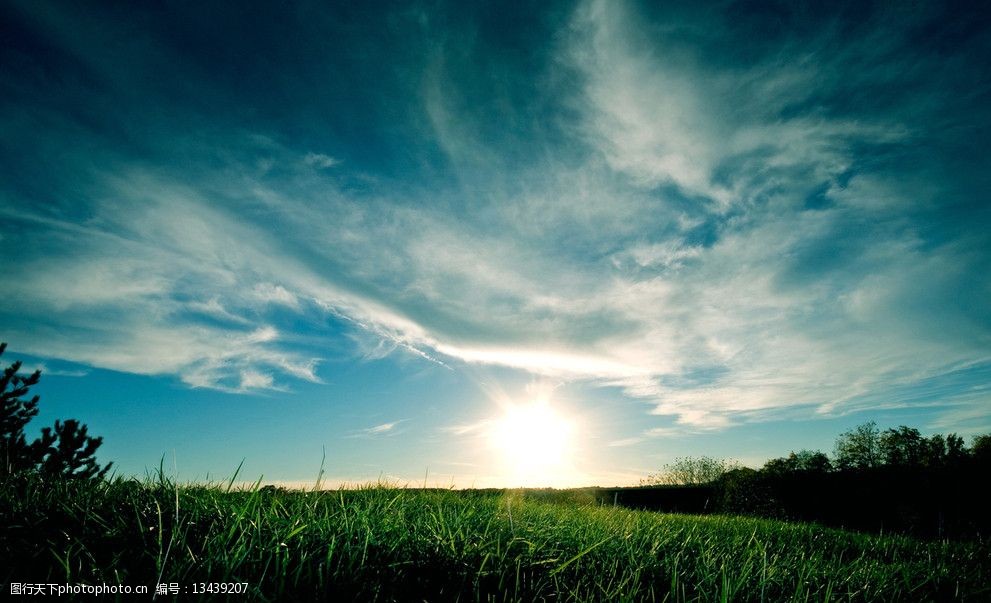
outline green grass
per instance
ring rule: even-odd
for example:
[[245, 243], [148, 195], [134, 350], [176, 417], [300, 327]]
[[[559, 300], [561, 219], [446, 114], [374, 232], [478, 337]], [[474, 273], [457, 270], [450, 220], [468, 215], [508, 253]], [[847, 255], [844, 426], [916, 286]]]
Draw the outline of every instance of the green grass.
[[46, 483], [28, 478], [0, 490], [0, 571], [7, 582], [155, 584], [159, 581], [186, 584], [209, 581], [249, 582], [251, 600], [452, 600], [475, 601], [532, 600], [660, 601], [985, 600], [991, 598], [991, 557], [984, 543], [922, 542], [900, 537], [876, 537], [805, 525], [736, 517], [667, 515], [596, 506], [573, 494], [555, 502], [517, 492], [506, 493], [408, 490], [383, 487], [317, 493], [179, 486], [167, 482]]

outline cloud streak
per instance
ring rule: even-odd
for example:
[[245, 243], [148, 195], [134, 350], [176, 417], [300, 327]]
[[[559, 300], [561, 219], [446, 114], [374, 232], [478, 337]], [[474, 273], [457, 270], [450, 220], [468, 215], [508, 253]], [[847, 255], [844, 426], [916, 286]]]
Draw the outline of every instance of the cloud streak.
[[401, 430], [397, 429], [400, 425], [408, 421], [408, 419], [401, 419], [399, 420], [383, 423], [362, 429], [353, 434], [352, 437], [380, 437], [393, 436], [399, 434]]

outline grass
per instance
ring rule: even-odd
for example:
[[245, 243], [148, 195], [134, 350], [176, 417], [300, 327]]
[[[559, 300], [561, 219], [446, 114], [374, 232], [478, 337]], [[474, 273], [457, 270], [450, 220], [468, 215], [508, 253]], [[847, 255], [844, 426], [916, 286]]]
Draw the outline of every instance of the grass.
[[991, 556], [985, 543], [921, 542], [902, 537], [870, 536], [814, 526], [738, 517], [666, 515], [599, 506], [573, 493], [554, 503], [547, 493], [416, 490], [376, 487], [344, 491], [308, 492], [176, 485], [163, 478], [147, 482], [47, 483], [27, 477], [0, 489], [0, 571], [7, 582], [142, 584], [218, 582], [248, 582], [250, 600], [431, 600], [496, 601], [535, 600], [656, 601], [986, 600], [991, 598]]

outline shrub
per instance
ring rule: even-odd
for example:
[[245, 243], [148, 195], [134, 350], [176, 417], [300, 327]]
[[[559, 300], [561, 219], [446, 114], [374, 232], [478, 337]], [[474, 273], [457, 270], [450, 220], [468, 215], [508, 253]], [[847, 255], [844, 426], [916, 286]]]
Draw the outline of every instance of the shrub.
[[706, 456], [698, 457], [677, 457], [673, 463], [665, 465], [662, 471], [648, 476], [641, 482], [645, 485], [700, 485], [714, 482], [727, 473], [741, 467], [735, 460], [718, 459]]

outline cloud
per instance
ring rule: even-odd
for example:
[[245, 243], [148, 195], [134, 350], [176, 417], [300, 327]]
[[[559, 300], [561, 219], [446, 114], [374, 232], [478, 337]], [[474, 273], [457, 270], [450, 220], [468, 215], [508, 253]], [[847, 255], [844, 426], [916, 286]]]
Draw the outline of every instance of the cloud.
[[[802, 413], [810, 417], [853, 412], [885, 403], [917, 404], [907, 390], [991, 361], [989, 258], [981, 170], [969, 170], [963, 132], [968, 120], [986, 122], [986, 111], [957, 93], [976, 69], [962, 53], [948, 57], [956, 72], [920, 51], [910, 33], [933, 14], [882, 19], [841, 37], [842, 22], [797, 21], [781, 32], [742, 45], [746, 19], [721, 12], [592, 1], [579, 5], [550, 43], [523, 54], [501, 52], [507, 42], [477, 27], [439, 33], [434, 44], [419, 34], [384, 52], [397, 64], [375, 84], [360, 79], [355, 103], [309, 72], [295, 74], [308, 85], [295, 89], [278, 77], [278, 94], [251, 96], [257, 122], [218, 114], [213, 107], [242, 107], [240, 86], [203, 76], [198, 63], [154, 35], [132, 55], [136, 65], [161, 65], [177, 82], [191, 72], [206, 101], [177, 106], [106, 52], [82, 57], [99, 84], [81, 89], [63, 81], [65, 102], [90, 108], [126, 89], [127, 138], [115, 123], [91, 123], [56, 105], [32, 101], [50, 91], [25, 75], [5, 116], [6, 155], [31, 159], [10, 172], [34, 176], [31, 165], [59, 165], [51, 177], [27, 177], [0, 190], [0, 212], [11, 228], [0, 240], [0, 251], [12, 259], [0, 305], [12, 341], [31, 353], [143, 374], [173, 374], [190, 386], [237, 391], [271, 389], [296, 379], [318, 383], [320, 363], [345, 340], [354, 356], [377, 361], [400, 354], [457, 369], [485, 364], [597, 387], [612, 387], [680, 428], [705, 430]], [[948, 409], [972, 408], [987, 397], [954, 384], [939, 391]], [[49, 23], [50, 42], [72, 57], [83, 54], [66, 23]], [[211, 126], [202, 134], [172, 131], [146, 107]], [[285, 111], [285, 98], [297, 99], [299, 111]], [[478, 72], [479, 60], [504, 78]], [[618, 442], [669, 434], [650, 431]], [[368, 137], [347, 145], [351, 129]], [[372, 100], [397, 99], [385, 110]], [[310, 149], [333, 148], [334, 158]]]
[[240, 387], [242, 390], [261, 389], [272, 389], [274, 381], [272, 376], [249, 370], [242, 370], [241, 375]]
[[634, 437], [630, 438], [626, 438], [610, 441], [608, 444], [609, 447], [626, 447], [633, 446], [642, 442], [644, 438], [638, 437]]
[[385, 433], [390, 432], [394, 429], [398, 422], [387, 423], [378, 425], [367, 429], [365, 432], [369, 434], [381, 434]]
[[51, 368], [43, 362], [29, 366], [22, 366], [19, 372], [23, 375], [28, 375], [32, 374], [36, 371], [41, 371], [42, 375], [48, 377], [55, 376], [76, 378], [88, 376], [92, 371], [85, 369], [73, 369]]
[[305, 165], [321, 169], [327, 169], [340, 164], [340, 160], [334, 158], [324, 154], [309, 152], [304, 156], [303, 161]]
[[489, 419], [484, 419], [472, 423], [452, 425], [446, 426], [442, 428], [443, 432], [456, 436], [483, 436], [493, 424], [493, 420]]
[[186, 304], [186, 309], [190, 312], [202, 314], [222, 321], [239, 324], [250, 324], [247, 319], [229, 312], [221, 303], [218, 297], [213, 297], [206, 301], [191, 301]]
[[297, 297], [282, 286], [269, 283], [259, 283], [254, 288], [253, 293], [261, 302], [281, 304], [293, 309], [299, 309], [299, 301]]
[[394, 421], [380, 424], [360, 430], [354, 433], [352, 437], [374, 437], [395, 435], [399, 433], [397, 427], [409, 419], [401, 419]]
[[854, 119], [825, 117], [814, 112], [786, 115], [789, 107], [803, 102], [835, 78], [830, 61], [817, 62], [818, 40], [805, 41], [811, 46], [807, 54], [755, 64], [709, 63], [697, 55], [718, 36], [721, 25], [690, 17], [676, 27], [696, 28], [696, 47], [685, 47], [683, 35], [650, 35], [638, 9], [625, 3], [596, 1], [584, 2], [571, 23], [572, 42], [566, 57], [584, 77], [583, 119], [580, 130], [614, 170], [628, 175], [637, 187], [652, 188], [669, 182], [718, 213], [729, 211], [732, 206], [752, 203], [772, 188], [785, 188], [799, 184], [788, 180], [799, 179], [802, 184], [834, 180], [853, 166], [852, 148], [858, 144], [876, 145], [904, 140], [910, 131], [905, 125], [873, 116]]

